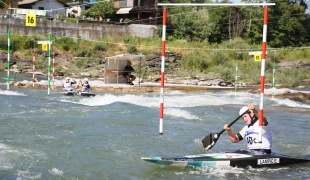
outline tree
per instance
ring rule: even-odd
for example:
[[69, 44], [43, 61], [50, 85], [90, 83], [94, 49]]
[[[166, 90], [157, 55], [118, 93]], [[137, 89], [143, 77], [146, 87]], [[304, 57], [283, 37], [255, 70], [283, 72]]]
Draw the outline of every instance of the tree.
[[0, 9], [3, 9], [4, 7], [4, 2], [2, 1], [0, 1]]
[[169, 10], [169, 20], [174, 29], [174, 33], [173, 33], [175, 38], [186, 38], [192, 40], [201, 41], [205, 41], [203, 40], [208, 39], [211, 34], [214, 24], [210, 20], [208, 9], [205, 7], [174, 7], [170, 9]]
[[113, 2], [109, 2], [102, 0], [99, 1], [99, 2], [95, 4], [90, 8], [81, 14], [87, 17], [98, 17], [105, 18], [107, 17], [114, 12], [114, 6]]
[[273, 0], [278, 4], [276, 6], [271, 8], [269, 13], [272, 18], [270, 23], [268, 23], [268, 36], [269, 44], [274, 47], [288, 47], [286, 46], [298, 47], [306, 44], [308, 39], [307, 38], [309, 33], [307, 31], [307, 23], [308, 21], [306, 16], [305, 11], [306, 6], [297, 4], [298, 3], [292, 3], [292, 1], [288, 0], [288, 2], [277, 1]]

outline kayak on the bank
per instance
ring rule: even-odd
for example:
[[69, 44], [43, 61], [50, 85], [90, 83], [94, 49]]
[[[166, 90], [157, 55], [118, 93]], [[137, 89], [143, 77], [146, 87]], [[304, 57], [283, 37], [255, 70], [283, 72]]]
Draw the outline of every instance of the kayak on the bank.
[[188, 155], [181, 157], [164, 158], [162, 157], [142, 157], [141, 159], [145, 161], [151, 162], [157, 164], [169, 166], [175, 166], [188, 168], [203, 167], [231, 166], [232, 167], [251, 167], [255, 168], [260, 167], [285, 166], [293, 164], [305, 163], [310, 162], [310, 156], [295, 157], [274, 153], [269, 154], [271, 155], [254, 155], [241, 153], [231, 152], [226, 152], [224, 153], [201, 154], [195, 155]]

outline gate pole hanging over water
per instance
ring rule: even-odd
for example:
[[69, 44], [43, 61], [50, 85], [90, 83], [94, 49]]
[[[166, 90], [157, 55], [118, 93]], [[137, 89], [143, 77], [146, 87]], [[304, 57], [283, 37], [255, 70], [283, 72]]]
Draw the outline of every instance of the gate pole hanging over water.
[[163, 10], [163, 22], [162, 39], [162, 50], [161, 67], [161, 81], [160, 98], [160, 117], [159, 130], [159, 134], [163, 134], [163, 120], [164, 112], [163, 114], [164, 104], [164, 79], [165, 59], [165, 55], [166, 37], [166, 20], [167, 10], [165, 7]]
[[52, 56], [52, 88], [55, 89], [54, 80], [54, 76], [55, 76], [54, 72], [55, 70], [54, 65], [55, 57], [55, 53], [53, 53]]
[[32, 84], [33, 82], [33, 86], [34, 88], [35, 77], [34, 79], [35, 75], [35, 63], [36, 59], [35, 61], [36, 52], [34, 49], [33, 54], [33, 62], [32, 60], [33, 69], [32, 74], [33, 72]]
[[236, 68], [235, 81], [235, 97], [236, 95], [237, 90], [238, 76], [238, 60], [236, 63]]
[[267, 41], [266, 43], [267, 35], [267, 29], [268, 11], [268, 6], [265, 6], [264, 9], [264, 17], [263, 32], [262, 51], [261, 71], [260, 88], [260, 100], [259, 119], [259, 137], [258, 142], [262, 142], [262, 130], [264, 113], [263, 113], [264, 95], [264, 90], [265, 72], [265, 65], [266, 55], [266, 51]]
[[49, 43], [48, 54], [48, 60], [49, 58], [48, 63], [48, 95], [50, 95], [50, 77], [51, 63], [51, 42], [52, 44], [51, 39], [51, 33], [49, 33], [48, 38]]
[[273, 68], [273, 72], [272, 79], [273, 77], [272, 86], [272, 90], [273, 88], [272, 95], [272, 99], [274, 99], [274, 97], [275, 91], [274, 93], [275, 89], [275, 75], [276, 69], [276, 65], [274, 62]]

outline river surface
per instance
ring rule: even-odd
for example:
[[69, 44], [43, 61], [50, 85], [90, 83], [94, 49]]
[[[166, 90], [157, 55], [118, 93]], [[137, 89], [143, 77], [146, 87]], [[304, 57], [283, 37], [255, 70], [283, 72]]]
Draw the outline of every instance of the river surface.
[[[160, 100], [159, 93], [108, 93], [100, 92], [95, 97], [63, 96], [61, 91], [52, 91], [48, 97], [47, 90], [27, 89], [10, 87], [9, 91], [5, 90], [7, 86], [1, 85], [0, 90], [0, 179], [10, 180], [51, 179], [66, 179], [70, 180], [85, 179], [144, 179], [148, 180], [157, 179], [272, 179], [310, 179], [310, 163], [273, 168], [205, 168], [191, 169], [166, 167], [142, 161], [141, 157], [155, 156], [172, 157], [205, 153], [201, 141], [204, 136], [221, 131], [224, 124], [229, 123], [238, 117], [238, 111], [245, 104], [252, 103], [258, 108], [260, 100], [259, 95], [242, 92], [237, 93], [224, 91], [210, 91], [195, 93], [171, 92], [165, 93], [163, 135], [159, 135], [159, 106]], [[265, 97], [264, 110], [273, 134], [273, 151], [289, 155], [310, 155], [310, 128], [309, 124], [310, 116], [310, 105], [285, 99], [272, 99]], [[245, 141], [235, 144], [230, 142], [225, 131], [209, 153], [214, 153], [244, 149], [246, 146]], [[231, 127], [236, 133], [244, 126], [244, 122], [240, 120]], [[5, 82], [5, 77], [1, 76], [1, 82]]]

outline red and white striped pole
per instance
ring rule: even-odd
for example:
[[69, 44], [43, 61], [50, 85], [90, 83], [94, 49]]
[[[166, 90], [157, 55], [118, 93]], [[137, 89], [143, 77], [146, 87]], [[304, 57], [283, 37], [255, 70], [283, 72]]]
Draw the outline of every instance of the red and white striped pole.
[[52, 85], [53, 89], [55, 89], [54, 82], [54, 69], [55, 71], [54, 65], [55, 53], [53, 53], [52, 56]]
[[34, 84], [35, 78], [34, 80], [35, 74], [35, 59], [36, 53], [34, 49], [33, 54], [33, 59], [32, 63], [33, 69], [32, 74], [33, 72], [32, 84], [33, 82], [33, 86], [34, 88]]
[[161, 68], [161, 81], [160, 98], [160, 115], [159, 130], [159, 134], [163, 134], [163, 120], [164, 112], [163, 114], [164, 104], [164, 78], [165, 72], [164, 74], [165, 64], [165, 57], [166, 35], [166, 19], [167, 11], [165, 7], [163, 10], [163, 22], [162, 39], [162, 51]]
[[263, 114], [264, 90], [265, 72], [265, 68], [266, 52], [267, 40], [266, 42], [267, 36], [267, 29], [268, 11], [268, 6], [265, 6], [264, 9], [264, 16], [263, 33], [262, 51], [261, 72], [260, 87], [260, 101], [259, 118], [259, 133], [260, 133], [258, 141], [261, 142], [262, 142], [262, 131], [264, 112]]

